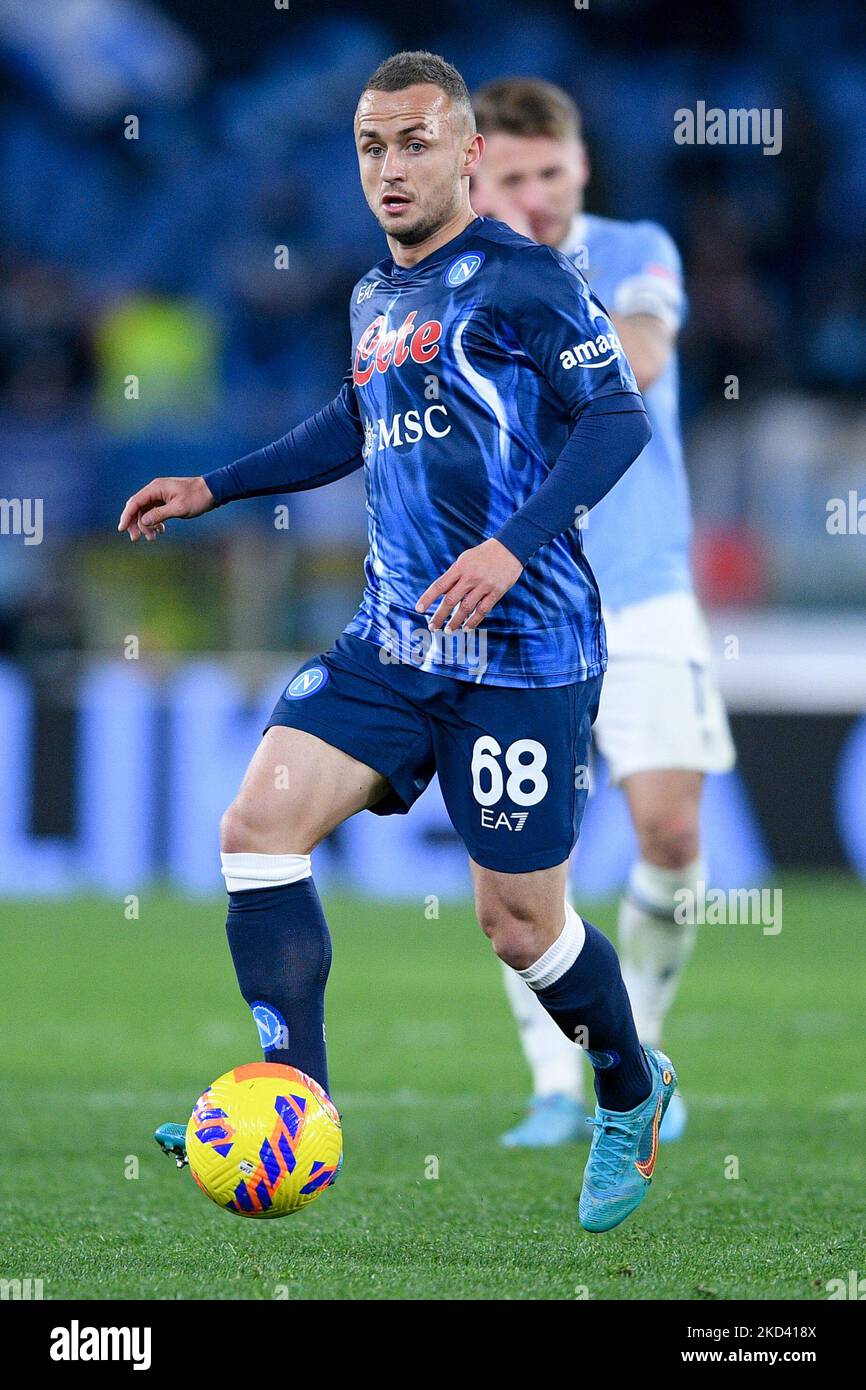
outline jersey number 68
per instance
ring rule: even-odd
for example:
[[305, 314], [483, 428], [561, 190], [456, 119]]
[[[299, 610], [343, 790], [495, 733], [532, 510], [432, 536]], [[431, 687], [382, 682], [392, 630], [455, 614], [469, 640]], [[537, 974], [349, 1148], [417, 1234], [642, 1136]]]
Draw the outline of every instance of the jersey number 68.
[[509, 775], [506, 780], [498, 760], [503, 751], [496, 739], [489, 735], [483, 735], [476, 740], [473, 749], [471, 765], [474, 798], [481, 807], [489, 807], [500, 801], [504, 793], [516, 806], [531, 807], [541, 801], [547, 793], [548, 781], [543, 770], [547, 762], [547, 749], [537, 740], [525, 738], [514, 741], [505, 751], [504, 762]]

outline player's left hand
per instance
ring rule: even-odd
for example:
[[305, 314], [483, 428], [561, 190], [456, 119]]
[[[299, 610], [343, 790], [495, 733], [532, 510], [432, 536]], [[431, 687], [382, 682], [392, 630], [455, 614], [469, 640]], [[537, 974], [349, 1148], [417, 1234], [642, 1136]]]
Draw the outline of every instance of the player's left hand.
[[425, 613], [437, 597], [442, 600], [428, 624], [431, 631], [443, 628], [446, 633], [476, 628], [522, 573], [523, 565], [505, 546], [492, 537], [480, 545], [463, 552], [449, 568], [424, 591], [416, 605], [416, 612]]

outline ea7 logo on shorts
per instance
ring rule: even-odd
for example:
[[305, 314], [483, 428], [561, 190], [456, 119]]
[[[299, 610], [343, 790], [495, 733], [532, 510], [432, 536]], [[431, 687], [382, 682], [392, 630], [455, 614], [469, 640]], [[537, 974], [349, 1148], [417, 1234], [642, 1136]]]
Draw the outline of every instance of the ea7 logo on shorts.
[[518, 832], [522, 831], [530, 813], [526, 812], [508, 813], [504, 811], [497, 813], [490, 809], [485, 808], [480, 811], [482, 827], [497, 830], [503, 829], [513, 832]]
[[444, 278], [446, 284], [452, 287], [458, 287], [464, 284], [475, 275], [483, 263], [484, 255], [472, 253], [460, 257], [449, 265]]
[[328, 672], [322, 667], [310, 667], [296, 675], [287, 687], [285, 693], [286, 697], [293, 699], [301, 699], [309, 697], [321, 689], [328, 679]]
[[560, 353], [560, 363], [566, 371], [576, 366], [596, 369], [610, 365], [622, 353], [622, 345], [616, 333], [612, 329], [608, 332], [599, 334], [596, 338], [574, 345]]

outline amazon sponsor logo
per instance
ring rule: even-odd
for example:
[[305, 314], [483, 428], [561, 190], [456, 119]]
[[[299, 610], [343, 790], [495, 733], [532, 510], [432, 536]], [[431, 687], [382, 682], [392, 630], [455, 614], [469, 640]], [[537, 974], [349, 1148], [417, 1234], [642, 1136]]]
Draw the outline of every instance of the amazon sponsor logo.
[[559, 360], [564, 370], [570, 370], [575, 367], [583, 367], [595, 369], [607, 366], [622, 355], [622, 344], [612, 328], [606, 332], [601, 333], [594, 338], [571, 346], [559, 353]]

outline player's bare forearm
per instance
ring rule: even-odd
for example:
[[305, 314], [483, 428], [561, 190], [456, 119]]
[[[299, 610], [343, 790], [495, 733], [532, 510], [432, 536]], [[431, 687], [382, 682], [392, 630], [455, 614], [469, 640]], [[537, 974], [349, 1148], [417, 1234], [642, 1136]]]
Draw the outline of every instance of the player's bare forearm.
[[463, 552], [453, 564], [423, 592], [416, 605], [416, 612], [425, 613], [438, 597], [441, 601], [428, 625], [432, 631], [443, 628], [446, 633], [476, 628], [501, 598], [519, 578], [523, 570], [523, 564], [498, 540], [491, 538], [479, 545]]
[[165, 522], [171, 519], [189, 519], [206, 513], [216, 506], [215, 500], [203, 477], [190, 477], [156, 478], [128, 499], [118, 523], [118, 532], [127, 532], [133, 543], [143, 537], [150, 543], [165, 531]]

